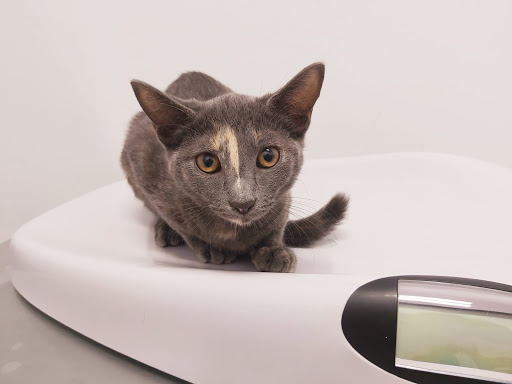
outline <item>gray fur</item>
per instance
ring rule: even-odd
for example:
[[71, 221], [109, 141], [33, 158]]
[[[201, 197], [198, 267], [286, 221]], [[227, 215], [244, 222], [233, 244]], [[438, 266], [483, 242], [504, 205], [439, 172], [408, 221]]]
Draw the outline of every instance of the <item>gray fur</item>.
[[[249, 255], [260, 271], [292, 272], [296, 263], [294, 252], [285, 246], [304, 246], [324, 236], [343, 218], [348, 200], [342, 195], [335, 196], [328, 205], [309, 218], [296, 221], [288, 221], [291, 188], [299, 174], [303, 161], [304, 136], [309, 126], [312, 109], [320, 93], [324, 72], [324, 64], [317, 63], [306, 68], [276, 93], [256, 98], [235, 93], [211, 77], [199, 72], [185, 73], [169, 86], [165, 93], [139, 81], [131, 82], [135, 93], [144, 111], [134, 117], [129, 127], [121, 157], [121, 163], [134, 193], [158, 218], [155, 228], [155, 242], [161, 246], [177, 246], [185, 243], [195, 251], [201, 261], [218, 264], [232, 262], [242, 255]], [[258, 168], [256, 159], [260, 150], [271, 146], [279, 148], [281, 158], [273, 168]], [[219, 156], [221, 171], [210, 174], [201, 171], [196, 164], [196, 156], [205, 152]], [[237, 162], [233, 161], [232, 141], [214, 139], [219, 137], [225, 139], [226, 130], [234, 134], [237, 145]], [[255, 203], [245, 215], [232, 207], [249, 205]]]

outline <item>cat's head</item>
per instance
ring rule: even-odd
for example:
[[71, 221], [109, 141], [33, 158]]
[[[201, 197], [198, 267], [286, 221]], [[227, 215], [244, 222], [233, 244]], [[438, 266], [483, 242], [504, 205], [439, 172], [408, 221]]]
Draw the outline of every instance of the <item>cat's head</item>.
[[260, 97], [251, 97], [230, 92], [207, 101], [182, 100], [166, 94], [140, 81], [132, 81], [133, 89], [142, 108], [154, 125], [158, 138], [167, 149], [168, 174], [178, 192], [190, 196], [201, 206], [208, 207], [216, 215], [237, 225], [246, 225], [262, 217], [274, 208], [275, 202], [291, 188], [302, 167], [304, 136], [310, 124], [312, 110], [320, 94], [324, 76], [324, 64], [316, 63], [305, 68], [277, 92]]

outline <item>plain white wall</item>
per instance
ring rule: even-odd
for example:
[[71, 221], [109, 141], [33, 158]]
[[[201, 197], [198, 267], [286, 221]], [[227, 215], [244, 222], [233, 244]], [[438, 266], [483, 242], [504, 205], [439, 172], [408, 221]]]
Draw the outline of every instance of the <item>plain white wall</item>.
[[92, 189], [122, 178], [118, 160], [127, 123], [138, 107], [129, 85], [129, 79], [140, 78], [161, 88], [166, 87], [180, 72], [193, 69], [207, 72], [237, 91], [257, 95], [275, 90], [303, 67], [315, 61], [325, 61], [327, 69], [323, 92], [313, 116], [313, 123], [307, 139], [307, 157], [343, 156], [392, 151], [431, 151], [461, 154], [512, 166], [512, 2], [481, 0], [297, 1], [136, 1], [18, 1], [2, 1], [0, 17], [1, 60], [0, 65], [0, 184], [0, 242], [8, 238], [20, 224], [50, 208]]

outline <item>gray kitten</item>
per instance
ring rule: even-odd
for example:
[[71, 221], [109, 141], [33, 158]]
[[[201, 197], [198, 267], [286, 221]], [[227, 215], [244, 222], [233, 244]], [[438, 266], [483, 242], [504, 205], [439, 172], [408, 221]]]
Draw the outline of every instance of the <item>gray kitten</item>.
[[206, 74], [195, 72], [183, 73], [164, 93], [145, 83], [135, 80], [130, 83], [143, 110], [132, 119], [121, 156], [122, 167], [135, 194], [158, 218], [155, 228], [155, 241], [160, 246], [177, 246], [185, 243], [196, 252], [201, 262], [219, 264], [232, 262], [242, 255], [249, 255], [258, 271], [293, 272], [296, 264], [296, 258], [289, 246], [306, 246], [326, 235], [344, 216], [349, 200], [342, 194], [335, 195], [328, 204], [309, 217], [289, 222], [290, 190], [300, 171], [303, 161], [304, 136], [309, 126], [313, 107], [320, 93], [325, 71], [323, 63], [316, 63], [305, 68], [276, 93], [255, 97], [238, 94]]

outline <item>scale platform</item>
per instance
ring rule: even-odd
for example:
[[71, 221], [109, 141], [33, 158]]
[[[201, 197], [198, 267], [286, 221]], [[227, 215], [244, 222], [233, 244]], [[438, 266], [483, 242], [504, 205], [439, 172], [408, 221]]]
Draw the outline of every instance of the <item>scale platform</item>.
[[48, 212], [22, 226], [12, 238], [11, 278], [17, 291], [34, 306], [65, 325], [102, 344], [136, 360], [193, 383], [337, 383], [451, 383], [512, 382], [512, 170], [492, 164], [456, 156], [428, 154], [395, 154], [307, 161], [292, 194], [298, 198], [297, 211], [310, 212], [324, 205], [338, 190], [351, 196], [347, 218], [336, 230], [313, 247], [295, 250], [298, 258], [296, 274], [258, 273], [248, 259], [222, 266], [201, 263], [187, 247], [158, 248], [153, 241], [153, 218], [124, 181], [103, 187]]

